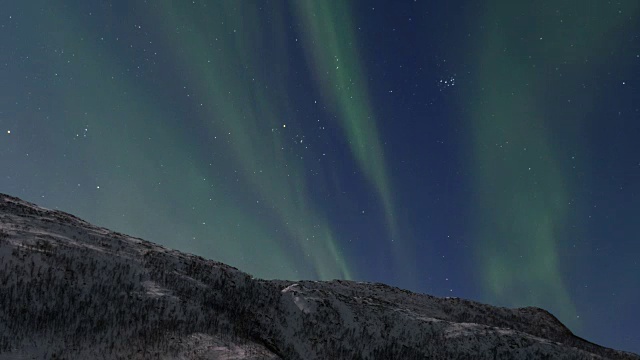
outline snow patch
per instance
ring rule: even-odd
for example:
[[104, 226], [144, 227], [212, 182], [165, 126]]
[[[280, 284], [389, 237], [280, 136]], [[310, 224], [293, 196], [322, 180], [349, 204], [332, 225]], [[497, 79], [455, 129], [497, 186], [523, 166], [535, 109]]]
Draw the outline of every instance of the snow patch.
[[157, 298], [166, 296], [170, 296], [172, 295], [171, 291], [167, 289], [162, 287], [158, 284], [156, 282], [152, 281], [147, 281], [141, 282], [146, 291], [146, 294], [153, 298]]

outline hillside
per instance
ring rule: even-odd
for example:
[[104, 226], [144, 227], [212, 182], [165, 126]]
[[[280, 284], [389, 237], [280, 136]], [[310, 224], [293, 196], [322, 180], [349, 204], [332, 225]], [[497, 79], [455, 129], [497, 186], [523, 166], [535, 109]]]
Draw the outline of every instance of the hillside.
[[181, 252], [92, 225], [70, 214], [45, 209], [11, 196], [0, 194], [0, 359], [325, 359], [640, 359], [637, 355], [601, 347], [575, 336], [550, 313], [538, 308], [507, 309], [455, 298], [440, 298], [415, 293], [382, 284], [335, 280], [330, 282], [260, 280], [228, 265]]

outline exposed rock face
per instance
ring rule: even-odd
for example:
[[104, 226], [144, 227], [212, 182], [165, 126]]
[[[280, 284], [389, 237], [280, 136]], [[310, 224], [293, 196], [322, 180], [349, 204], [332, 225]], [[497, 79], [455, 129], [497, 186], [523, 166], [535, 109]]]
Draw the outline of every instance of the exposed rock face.
[[598, 346], [575, 336], [552, 315], [539, 308], [506, 309], [454, 298], [441, 298], [417, 294], [385, 285], [347, 281], [268, 281], [256, 279], [230, 266], [173, 250], [142, 240], [97, 227], [66, 213], [44, 209], [14, 197], [0, 194], [0, 359], [62, 358], [111, 359], [414, 359], [640, 359], [639, 356]]

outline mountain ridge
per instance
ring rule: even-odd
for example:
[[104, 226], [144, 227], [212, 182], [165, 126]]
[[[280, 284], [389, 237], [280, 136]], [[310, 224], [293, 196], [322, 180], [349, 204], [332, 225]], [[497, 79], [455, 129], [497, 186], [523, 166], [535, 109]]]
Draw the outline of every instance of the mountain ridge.
[[93, 225], [71, 214], [43, 208], [15, 197], [0, 194], [0, 295], [0, 342], [0, 358], [57, 358], [268, 359], [418, 359], [493, 358], [632, 359], [640, 359], [638, 355], [606, 348], [577, 337], [556, 318], [544, 309], [530, 307], [514, 309], [496, 307], [458, 298], [443, 298], [414, 293], [385, 284], [335, 280], [325, 282], [313, 281], [261, 280], [223, 263], [184, 253]]

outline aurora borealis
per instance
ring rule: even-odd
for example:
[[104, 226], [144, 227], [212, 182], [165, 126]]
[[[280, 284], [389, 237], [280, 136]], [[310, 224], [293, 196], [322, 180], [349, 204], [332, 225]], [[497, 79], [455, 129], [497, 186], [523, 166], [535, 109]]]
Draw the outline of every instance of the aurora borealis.
[[540, 306], [552, 312], [578, 335], [615, 348], [639, 352], [640, 252], [640, 142], [640, 5], [635, 1], [576, 1], [526, 3], [501, 0], [436, 2], [402, 1], [87, 1], [83, 2], [34, 0], [3, 3], [0, 30], [0, 191], [74, 214], [99, 225], [232, 265], [262, 278], [377, 281], [439, 296], [456, 296], [506, 306]]

